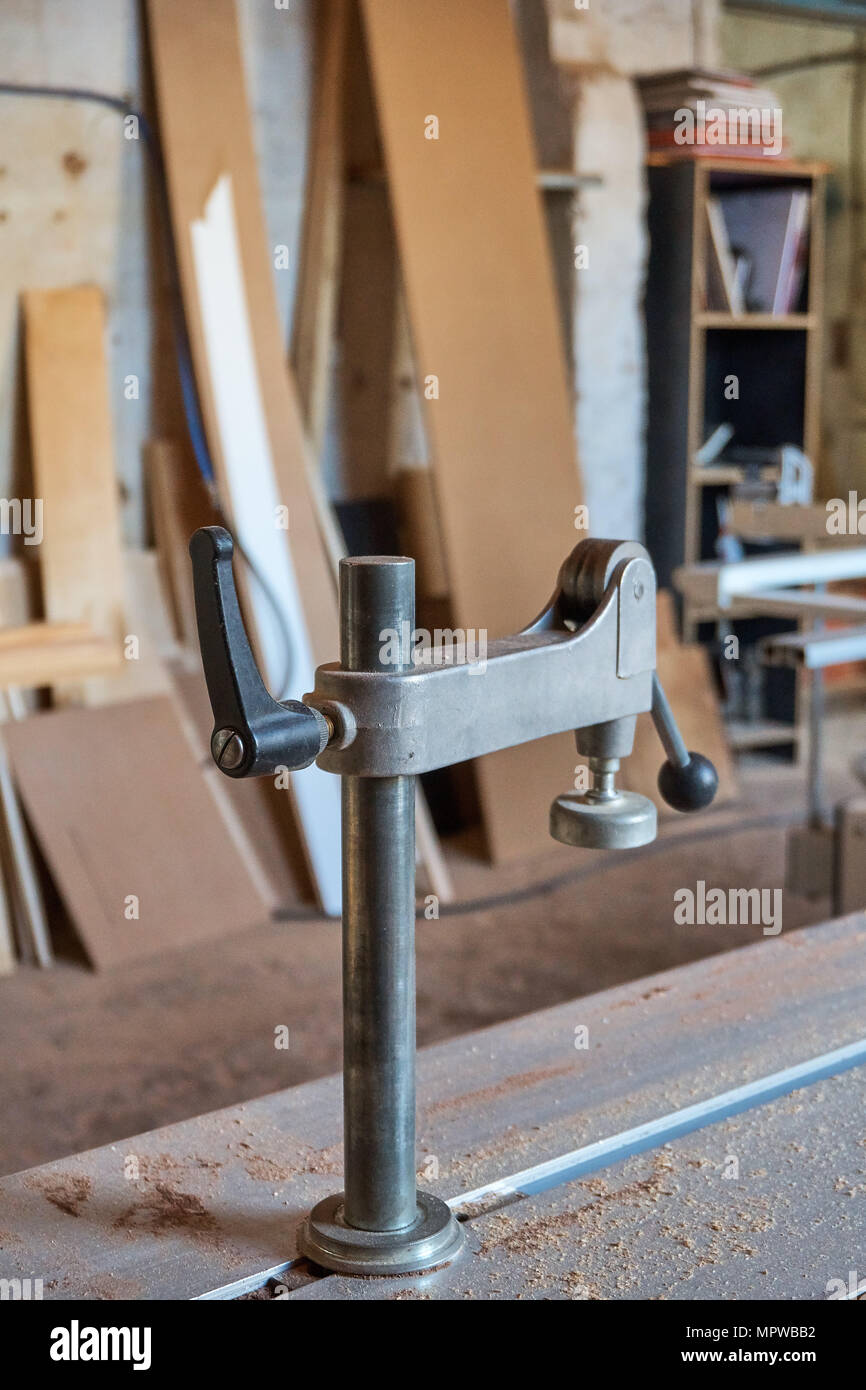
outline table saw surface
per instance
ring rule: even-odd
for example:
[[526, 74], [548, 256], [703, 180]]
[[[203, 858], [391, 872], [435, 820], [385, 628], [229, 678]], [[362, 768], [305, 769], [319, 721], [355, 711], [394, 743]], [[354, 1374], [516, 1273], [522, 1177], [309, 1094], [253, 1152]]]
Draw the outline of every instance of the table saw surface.
[[294, 1257], [294, 1231], [311, 1205], [341, 1186], [341, 1079], [318, 1081], [0, 1179], [0, 1278], [42, 1278], [45, 1299], [173, 1299], [237, 1297], [268, 1286], [287, 1299], [594, 1299], [824, 1299], [829, 1282], [866, 1267], [866, 916], [858, 914], [616, 988], [426, 1049], [419, 1054], [419, 1184], [448, 1199], [466, 1221], [467, 1251], [454, 1265], [428, 1274], [386, 1280], [322, 1275]]

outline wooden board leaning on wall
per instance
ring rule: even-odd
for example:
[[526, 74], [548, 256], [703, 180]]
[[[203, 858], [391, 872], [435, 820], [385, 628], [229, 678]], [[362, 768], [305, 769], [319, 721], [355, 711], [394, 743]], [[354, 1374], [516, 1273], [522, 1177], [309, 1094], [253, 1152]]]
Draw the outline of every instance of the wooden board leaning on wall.
[[[441, 0], [435, 5], [407, 5], [401, 0], [363, 0], [362, 11], [414, 346], [426, 397], [426, 420], [455, 626], [487, 630], [491, 639], [517, 630], [535, 617], [553, 590], [559, 566], [580, 537], [574, 530], [575, 507], [583, 501], [576, 460], [571, 403], [549, 251], [536, 185], [536, 168], [520, 58], [507, 0]], [[550, 847], [547, 829], [549, 802], [572, 781], [576, 757], [571, 737], [564, 735], [482, 758], [477, 766], [484, 825], [493, 860], [503, 860]]]

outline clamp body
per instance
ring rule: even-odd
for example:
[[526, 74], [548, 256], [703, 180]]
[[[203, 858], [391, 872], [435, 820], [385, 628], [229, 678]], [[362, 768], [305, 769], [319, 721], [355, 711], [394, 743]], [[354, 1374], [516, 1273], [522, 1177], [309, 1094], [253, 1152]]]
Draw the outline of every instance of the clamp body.
[[318, 759], [320, 767], [335, 773], [364, 776], [417, 775], [546, 736], [650, 710], [655, 659], [655, 576], [647, 559], [626, 561], [626, 573], [603, 599], [592, 621], [574, 633], [564, 628], [532, 629], [489, 644], [483, 666], [472, 662], [427, 664], [424, 660], [398, 671], [387, 665], [376, 671], [355, 672], [336, 664], [319, 667], [314, 691], [304, 699], [338, 720], [343, 709], [349, 717], [344, 741], [324, 749]]
[[203, 528], [191, 540], [200, 645], [214, 715], [213, 756], [227, 776], [269, 775], [279, 768], [301, 769], [312, 761], [342, 778], [344, 1113], [344, 1191], [318, 1204], [300, 1230], [299, 1250], [322, 1268], [351, 1273], [407, 1273], [449, 1262], [460, 1252], [463, 1230], [441, 1198], [417, 1190], [415, 1144], [415, 775], [569, 729], [576, 730], [578, 750], [587, 756], [592, 784], [584, 793], [565, 792], [551, 806], [550, 833], [567, 844], [625, 849], [654, 839], [657, 813], [651, 800], [615, 788], [619, 760], [631, 750], [636, 715], [651, 709], [669, 755], [665, 795], [682, 809], [697, 809], [713, 799], [716, 775], [707, 760], [685, 749], [655, 675], [655, 575], [645, 550], [633, 542], [583, 541], [561, 567], [558, 588], [546, 609], [523, 632], [490, 644], [482, 666], [443, 653], [415, 660], [415, 645], [389, 641], [387, 635], [415, 631], [414, 561], [401, 557], [351, 558], [340, 565], [340, 662], [317, 669], [315, 690], [301, 702], [278, 703], [265, 690], [246, 638], [231, 572], [232, 539], [220, 528]]

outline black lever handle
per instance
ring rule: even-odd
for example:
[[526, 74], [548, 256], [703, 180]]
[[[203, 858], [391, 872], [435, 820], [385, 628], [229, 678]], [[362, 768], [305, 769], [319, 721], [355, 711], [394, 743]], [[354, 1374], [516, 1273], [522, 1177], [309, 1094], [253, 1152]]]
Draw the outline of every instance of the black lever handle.
[[687, 750], [656, 672], [653, 672], [652, 717], [661, 741], [668, 756], [659, 773], [658, 780], [659, 790], [665, 801], [673, 808], [682, 812], [693, 812], [704, 808], [712, 802], [718, 788], [718, 774], [712, 762], [702, 754]]
[[266, 690], [250, 647], [239, 606], [232, 569], [233, 539], [223, 527], [213, 526], [197, 529], [190, 542], [197, 625], [203, 668], [215, 722], [210, 748], [215, 762], [226, 775], [236, 778], [274, 774], [280, 769], [299, 770], [310, 765], [326, 745], [331, 731], [322, 713], [298, 701], [278, 702]]

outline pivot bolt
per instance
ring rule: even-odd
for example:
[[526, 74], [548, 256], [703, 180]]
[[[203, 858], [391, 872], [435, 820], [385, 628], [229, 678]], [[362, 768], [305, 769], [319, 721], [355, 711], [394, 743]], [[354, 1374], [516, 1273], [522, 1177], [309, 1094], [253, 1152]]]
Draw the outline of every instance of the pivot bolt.
[[213, 732], [211, 743], [211, 749], [214, 760], [221, 768], [232, 770], [240, 766], [245, 755], [244, 745], [239, 735], [233, 728], [223, 728]]

